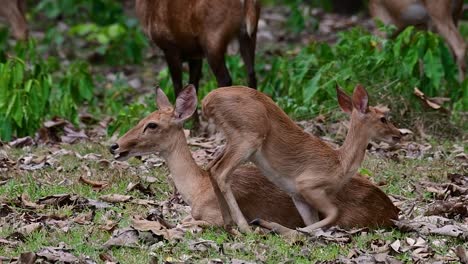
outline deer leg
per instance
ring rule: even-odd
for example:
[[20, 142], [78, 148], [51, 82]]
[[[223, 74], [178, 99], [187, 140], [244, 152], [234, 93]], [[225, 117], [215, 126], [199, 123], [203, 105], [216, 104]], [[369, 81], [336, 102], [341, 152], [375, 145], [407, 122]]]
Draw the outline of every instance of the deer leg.
[[296, 183], [296, 187], [298, 192], [308, 205], [322, 213], [324, 217], [323, 219], [315, 223], [306, 226], [306, 227], [298, 229], [299, 231], [309, 233], [316, 229], [326, 227], [335, 222], [338, 216], [338, 210], [337, 206], [333, 203], [329, 196], [326, 192], [324, 188], [324, 183], [318, 179], [321, 179], [320, 175], [311, 175], [307, 173], [302, 175], [297, 178]]
[[319, 221], [318, 212], [307, 203], [301, 196], [297, 195], [293, 197], [292, 198], [294, 203], [306, 226], [311, 225]]
[[12, 0], [8, 1], [3, 1], [2, 4], [3, 5], [0, 9], [0, 15], [4, 16], [11, 26], [14, 37], [18, 40], [23, 40], [27, 39], [28, 35], [27, 23], [24, 14], [23, 5], [25, 4], [18, 0]]
[[257, 87], [257, 82], [255, 72], [255, 59], [256, 37], [256, 32], [253, 32], [252, 37], [248, 35], [248, 33], [244, 30], [242, 30], [239, 36], [239, 40], [240, 52], [243, 59], [248, 77], [248, 81], [249, 87], [256, 89]]
[[441, 36], [446, 40], [452, 51], [456, 59], [459, 71], [459, 77], [460, 81], [463, 81], [466, 68], [465, 55], [466, 57], [466, 45], [464, 40], [453, 22], [453, 20], [448, 18], [443, 20], [435, 18], [433, 20], [434, 25]]
[[[189, 67], [189, 83], [194, 85], [198, 94], [199, 82], [200, 81], [202, 74], [202, 60], [200, 59], [190, 59], [189, 61], [188, 59]], [[198, 111], [195, 111], [192, 117], [194, 130], [199, 130], [200, 122]]]
[[171, 78], [174, 88], [176, 98], [177, 96], [182, 90], [182, 60], [179, 54], [175, 52], [172, 52], [165, 50], [164, 53], [171, 77]]
[[304, 234], [295, 230], [291, 229], [280, 224], [274, 222], [270, 222], [262, 219], [256, 219], [252, 221], [251, 222], [252, 225], [256, 225], [266, 229], [270, 230], [275, 233], [281, 235], [279, 236], [285, 237], [289, 239], [296, 239], [302, 236], [304, 236]]
[[310, 205], [318, 210], [323, 213], [325, 217], [321, 220], [313, 224], [307, 226], [303, 228], [299, 228], [298, 231], [309, 233], [319, 228], [326, 227], [335, 222], [338, 216], [338, 208], [332, 202], [329, 198], [325, 191], [321, 188], [312, 189], [304, 190], [300, 193], [304, 198]]
[[252, 146], [246, 140], [238, 144], [231, 144], [227, 146], [224, 153], [217, 163], [212, 166], [210, 170], [212, 178], [217, 182], [213, 183], [219, 187], [219, 192], [217, 191], [215, 186], [215, 193], [217, 194], [223, 214], [223, 219], [226, 212], [226, 208], [222, 208], [226, 206], [226, 204], [232, 218], [242, 232], [251, 232], [250, 228], [244, 216], [239, 207], [231, 188], [231, 175], [235, 168], [242, 162], [247, 160], [252, 153]]
[[215, 76], [219, 87], [224, 87], [232, 85], [232, 80], [228, 70], [226, 66], [225, 59], [224, 55], [226, 50], [226, 46], [223, 42], [223, 44], [213, 45], [207, 48], [206, 52], [206, 56], [211, 69]]

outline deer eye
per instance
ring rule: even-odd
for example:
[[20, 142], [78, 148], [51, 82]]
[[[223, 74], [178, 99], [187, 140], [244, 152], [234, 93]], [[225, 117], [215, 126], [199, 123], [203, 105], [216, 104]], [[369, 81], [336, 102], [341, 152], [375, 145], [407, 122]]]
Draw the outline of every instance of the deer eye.
[[387, 123], [387, 119], [385, 117], [381, 117], [380, 120], [382, 123], [386, 124]]
[[158, 126], [158, 124], [151, 122], [152, 123], [148, 123], [145, 129], [145, 130], [148, 129], [156, 129]]

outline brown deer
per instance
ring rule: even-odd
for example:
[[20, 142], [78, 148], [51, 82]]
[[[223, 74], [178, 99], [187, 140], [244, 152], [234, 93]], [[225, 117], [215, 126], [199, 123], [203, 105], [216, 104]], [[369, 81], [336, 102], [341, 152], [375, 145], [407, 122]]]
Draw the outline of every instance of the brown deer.
[[12, 27], [13, 35], [17, 40], [24, 40], [28, 38], [28, 32], [27, 23], [25, 18], [26, 0], [3, 0], [0, 6], [0, 17], [4, 17], [11, 26]]
[[[232, 189], [232, 180], [237, 176], [232, 173], [239, 164], [248, 160], [252, 161], [263, 173], [273, 183], [291, 196], [307, 227], [298, 230], [305, 232], [328, 226], [338, 219], [340, 206], [334, 203], [335, 197], [344, 193], [343, 188], [356, 173], [364, 158], [367, 145], [372, 138], [394, 143], [401, 139], [401, 132], [388, 121], [384, 113], [377, 108], [368, 106], [368, 94], [362, 86], [356, 86], [352, 99], [337, 87], [338, 101], [342, 109], [351, 115], [350, 127], [343, 145], [338, 149], [334, 149], [316, 137], [305, 132], [296, 124], [265, 94], [245, 87], [232, 87], [219, 88], [207, 94], [202, 103], [202, 112], [204, 117], [214, 122], [226, 136], [226, 146], [222, 155], [211, 165], [210, 172], [213, 179], [215, 192], [219, 199], [224, 221], [229, 225], [233, 219], [242, 232], [251, 231], [239, 207]], [[325, 217], [319, 221], [316, 210]]]
[[164, 53], [169, 69], [176, 96], [182, 90], [182, 61], [188, 61], [189, 67], [189, 82], [197, 88], [202, 74], [202, 58], [206, 57], [219, 86], [229, 86], [232, 82], [230, 75], [225, 63], [225, 53], [229, 42], [236, 37], [239, 41], [241, 55], [245, 63], [249, 80], [248, 85], [253, 88], [257, 87], [254, 66], [257, 24], [259, 18], [260, 6], [256, 0], [136, 0], [136, 11], [145, 33]]
[[[204, 221], [211, 225], [223, 226], [223, 220], [218, 201], [211, 183], [208, 172], [199, 167], [192, 158], [182, 127], [183, 122], [192, 115], [196, 108], [197, 98], [194, 86], [188, 86], [178, 96], [175, 107], [171, 105], [167, 97], [161, 89], [156, 90], [156, 101], [159, 109], [143, 119], [109, 148], [118, 160], [124, 160], [136, 156], [154, 153], [159, 153], [166, 161], [177, 189], [181, 194], [183, 198], [192, 208], [191, 214], [195, 220]], [[241, 166], [234, 171], [232, 186], [234, 195], [244, 215], [250, 220], [258, 218], [279, 223], [279, 225], [270, 224], [264, 221], [256, 221], [261, 225], [282, 232], [287, 233], [288, 229], [280, 225], [284, 225], [290, 228], [303, 227], [304, 223], [289, 195], [282, 191], [267, 179], [255, 166]], [[359, 227], [368, 227], [372, 228], [393, 226], [392, 220], [398, 219], [398, 210], [381, 190], [364, 177], [357, 174], [343, 187], [344, 190], [338, 194], [334, 202], [339, 208], [339, 216], [334, 224], [338, 225], [344, 228]]]
[[371, 15], [386, 24], [392, 24], [396, 26], [397, 30], [395, 35], [399, 33], [408, 26], [413, 25], [425, 29], [432, 29], [439, 33], [446, 41], [451, 49], [457, 62], [459, 70], [459, 78], [463, 81], [466, 68], [465, 58], [466, 54], [466, 44], [457, 27], [460, 18], [463, 10], [463, 0], [370, 0], [369, 7]]

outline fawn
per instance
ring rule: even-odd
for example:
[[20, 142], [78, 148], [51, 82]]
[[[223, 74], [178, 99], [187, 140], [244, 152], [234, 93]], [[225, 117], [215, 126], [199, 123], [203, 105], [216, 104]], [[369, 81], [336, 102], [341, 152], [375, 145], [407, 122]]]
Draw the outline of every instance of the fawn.
[[260, 6], [256, 0], [193, 0], [189, 1], [181, 0], [136, 0], [136, 11], [145, 33], [164, 53], [174, 87], [176, 96], [182, 90], [182, 61], [188, 61], [189, 67], [189, 82], [197, 88], [202, 74], [202, 58], [206, 57], [219, 86], [230, 86], [232, 81], [225, 63], [225, 53], [229, 42], [236, 37], [239, 41], [241, 55], [245, 63], [249, 80], [248, 85], [253, 88], [257, 86], [254, 68], [257, 24], [259, 18]]
[[466, 54], [466, 44], [457, 27], [460, 18], [463, 10], [463, 0], [370, 0], [369, 5], [370, 12], [372, 16], [379, 19], [386, 24], [392, 24], [396, 26], [397, 30], [396, 34], [400, 33], [405, 27], [412, 25], [418, 26], [427, 29], [433, 28], [446, 40], [454, 55], [458, 65], [459, 71], [459, 78], [463, 81], [466, 68], [465, 58]]
[[[176, 101], [176, 105], [172, 106], [163, 91], [157, 87], [156, 94], [156, 101], [159, 109], [143, 119], [110, 147], [110, 151], [117, 159], [122, 160], [135, 156], [154, 153], [159, 153], [166, 160], [176, 187], [184, 199], [192, 208], [191, 214], [195, 220], [204, 221], [211, 225], [222, 226], [224, 222], [218, 202], [207, 171], [199, 167], [192, 158], [182, 127], [183, 122], [192, 115], [197, 104], [197, 96], [193, 86], [188, 86], [179, 95]], [[258, 221], [262, 226], [282, 232], [280, 224], [290, 228], [303, 227], [304, 223], [289, 195], [278, 188], [265, 177], [258, 168], [251, 166], [241, 166], [233, 172], [233, 189], [234, 195], [244, 215], [250, 220], [260, 218], [279, 223], [277, 226]], [[340, 214], [337, 220], [333, 223], [344, 228], [359, 227], [388, 227], [393, 225], [392, 220], [398, 219], [398, 210], [381, 190], [364, 177], [357, 174], [343, 187], [344, 190], [337, 195], [335, 203], [339, 208]]]
[[[255, 90], [240, 86], [219, 88], [209, 93], [202, 101], [202, 112], [204, 117], [213, 121], [226, 137], [226, 146], [222, 155], [212, 163], [210, 170], [211, 176], [215, 181], [214, 188], [219, 200], [224, 221], [229, 225], [233, 219], [242, 232], [249, 232], [250, 228], [238, 205], [231, 186], [234, 177], [232, 173], [239, 164], [248, 160], [252, 161], [270, 181], [290, 195], [306, 226], [298, 231], [307, 232], [330, 225], [338, 219], [340, 206], [334, 203], [335, 197], [343, 192], [343, 188], [356, 173], [365, 155], [366, 148], [371, 138], [393, 143], [398, 142], [401, 138], [401, 132], [387, 120], [384, 113], [377, 108], [368, 106], [368, 96], [366, 90], [358, 84], [351, 99], [341, 89], [337, 88], [338, 101], [343, 111], [351, 115], [350, 127], [343, 145], [338, 149], [334, 149], [316, 137], [305, 132], [296, 124], [266, 95]], [[319, 221], [316, 210], [325, 217]]]
[[5, 17], [8, 22], [11, 26], [13, 31], [13, 36], [18, 40], [24, 40], [28, 38], [28, 32], [27, 23], [25, 18], [26, 0], [4, 0], [0, 6], [0, 16]]

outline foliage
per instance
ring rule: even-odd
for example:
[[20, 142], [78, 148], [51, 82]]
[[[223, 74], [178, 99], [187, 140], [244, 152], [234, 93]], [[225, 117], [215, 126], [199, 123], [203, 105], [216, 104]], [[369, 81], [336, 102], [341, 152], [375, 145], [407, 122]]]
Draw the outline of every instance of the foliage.
[[394, 40], [381, 39], [357, 28], [340, 34], [339, 42], [333, 46], [323, 43], [313, 43], [303, 49], [296, 55], [288, 55], [276, 58], [271, 62], [271, 68], [261, 75], [266, 77], [262, 83], [261, 90], [275, 97], [280, 106], [297, 117], [305, 117], [335, 107], [335, 85], [341, 85], [351, 92], [354, 84], [361, 83], [371, 89], [375, 97], [389, 96], [396, 100], [391, 102], [411, 100], [416, 98], [412, 96], [413, 88], [417, 87], [430, 97], [435, 96], [446, 96], [451, 98], [455, 109], [467, 109], [466, 98], [462, 94], [466, 89], [466, 81], [461, 84], [456, 80], [456, 66], [448, 48], [440, 38], [434, 34], [415, 30], [410, 26]]
[[89, 102], [93, 96], [93, 83], [87, 63], [76, 61], [69, 65], [63, 74], [56, 71], [59, 70], [57, 59], [50, 57], [46, 60], [39, 58], [35, 52], [35, 46], [33, 41], [26, 43], [22, 43], [17, 46], [16, 56], [8, 59], [5, 63], [0, 63], [0, 122], [1, 126], [0, 135], [1, 140], [9, 140], [14, 136], [20, 136], [33, 135], [42, 124], [45, 117], [59, 116], [78, 123], [78, 107], [85, 102]]
[[142, 62], [144, 49], [147, 45], [147, 42], [141, 31], [137, 30], [135, 23], [131, 23], [130, 26], [120, 23], [114, 23], [109, 25], [103, 26], [93, 23], [86, 23], [82, 24], [79, 24], [71, 28], [69, 32], [69, 35], [83, 38], [90, 43], [96, 53], [105, 57], [107, 63], [114, 65], [124, 65], [128, 63], [138, 64]]
[[100, 25], [106, 25], [114, 23], [121, 20], [123, 17], [123, 10], [122, 6], [119, 2], [112, 0], [95, 0], [91, 1], [85, 0], [40, 0], [35, 9], [35, 13], [43, 13], [50, 19], [64, 19], [69, 23], [77, 20], [80, 21], [91, 21]]
[[49, 19], [56, 20], [61, 20], [65, 23], [70, 26], [70, 30], [64, 30], [57, 27], [50, 27], [46, 32], [45, 42], [54, 44], [58, 47], [62, 46], [65, 42], [69, 42], [77, 50], [84, 49], [83, 45], [79, 46], [72, 39], [80, 38], [86, 41], [86, 47], [90, 47], [93, 55], [96, 54], [103, 57], [106, 63], [112, 65], [139, 64], [142, 62], [145, 49], [148, 45], [146, 38], [139, 28], [138, 22], [135, 18], [129, 17], [124, 14], [124, 8], [121, 3], [111, 0], [98, 0], [94, 1], [78, 0], [66, 0], [62, 1], [54, 0], [41, 0], [35, 9], [35, 15], [45, 14]]

